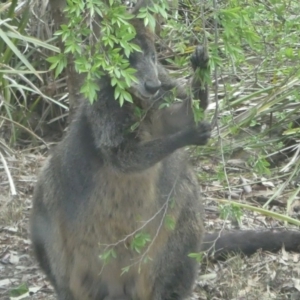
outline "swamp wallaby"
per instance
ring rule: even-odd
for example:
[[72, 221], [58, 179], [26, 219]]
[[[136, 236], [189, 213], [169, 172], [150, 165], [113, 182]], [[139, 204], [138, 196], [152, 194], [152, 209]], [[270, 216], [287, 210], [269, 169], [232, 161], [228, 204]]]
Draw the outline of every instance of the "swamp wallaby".
[[[34, 195], [31, 222], [31, 234], [34, 251], [41, 267], [55, 288], [59, 300], [182, 300], [190, 293], [199, 265], [188, 254], [203, 250], [222, 258], [229, 252], [239, 251], [250, 255], [260, 248], [270, 251], [278, 251], [284, 243], [287, 250], [300, 251], [300, 233], [271, 231], [261, 232], [251, 231], [208, 234], [204, 236], [202, 221], [204, 217], [197, 181], [193, 172], [187, 163], [184, 147], [190, 145], [205, 145], [210, 135], [210, 125], [204, 122], [195, 125], [191, 105], [191, 96], [183, 87], [170, 77], [165, 69], [157, 61], [152, 34], [146, 29], [141, 21], [132, 21], [137, 33], [134, 40], [143, 51], [131, 54], [130, 63], [137, 71], [138, 82], [130, 88], [134, 104], [126, 103], [121, 107], [114, 99], [114, 90], [108, 77], [101, 78], [98, 100], [92, 105], [84, 101], [80, 107], [67, 135], [48, 159], [39, 177]], [[201, 107], [205, 110], [208, 104], [208, 90], [199, 77], [194, 76], [191, 81], [190, 90], [194, 99], [199, 99]], [[208, 56], [204, 47], [198, 46], [191, 58], [193, 69], [208, 68]], [[174, 92], [181, 101], [159, 110], [164, 99]], [[142, 119], [134, 114], [137, 107], [147, 112]], [[137, 121], [139, 125], [134, 131], [130, 129]]]
[[[99, 82], [98, 100], [92, 105], [85, 101], [80, 107], [67, 135], [48, 159], [40, 174], [34, 195], [31, 222], [32, 241], [35, 254], [42, 268], [55, 288], [59, 300], [182, 300], [190, 293], [198, 268], [198, 263], [187, 255], [199, 251], [204, 231], [202, 223], [202, 209], [198, 183], [193, 171], [187, 163], [184, 147], [191, 145], [205, 145], [210, 137], [210, 125], [204, 121], [195, 125], [191, 105], [191, 96], [171, 78], [157, 61], [152, 32], [143, 26], [143, 21], [135, 20], [131, 22], [137, 31], [133, 42], [139, 45], [142, 51], [133, 53], [130, 57], [130, 64], [136, 71], [137, 82], [130, 89], [134, 104], [126, 103], [122, 106], [114, 99], [114, 90], [108, 77], [103, 77]], [[208, 102], [207, 87], [198, 76], [193, 76], [190, 88], [193, 98], [198, 99], [205, 110]], [[208, 56], [204, 47], [198, 46], [191, 58], [193, 69], [208, 68]], [[174, 87], [178, 98], [182, 101], [165, 108], [158, 108]], [[136, 117], [135, 106], [147, 112], [141, 120]], [[138, 121], [140, 125], [132, 131], [131, 126]]]

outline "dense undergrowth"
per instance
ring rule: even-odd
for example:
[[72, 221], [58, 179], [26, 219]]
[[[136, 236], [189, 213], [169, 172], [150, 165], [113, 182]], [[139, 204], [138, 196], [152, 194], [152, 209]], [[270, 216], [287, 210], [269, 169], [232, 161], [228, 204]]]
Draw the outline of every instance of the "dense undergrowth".
[[[299, 68], [300, 54], [299, 40], [300, 20], [300, 5], [298, 0], [286, 0], [254, 1], [248, 0], [208, 1], [200, 5], [196, 0], [184, 0], [169, 6], [167, 19], [160, 18], [161, 25], [156, 28], [159, 58], [170, 70], [173, 77], [186, 78], [190, 72], [188, 58], [197, 44], [204, 44], [209, 48], [211, 69], [211, 104], [206, 117], [217, 121], [212, 140], [206, 149], [194, 149], [192, 156], [217, 160], [217, 167], [210, 173], [201, 172], [198, 177], [209, 182], [218, 182], [224, 191], [224, 202], [239, 198], [233, 191], [237, 188], [245, 192], [248, 180], [255, 180], [260, 183], [269, 182], [268, 188], [272, 189], [272, 194], [267, 196], [260, 212], [271, 215], [271, 211], [265, 210], [271, 201], [286, 192], [286, 215], [272, 216], [299, 225], [297, 220], [288, 218], [292, 204], [298, 199], [299, 189], [300, 113], [300, 72]], [[36, 1], [27, 2], [14, 0], [1, 3], [0, 8], [0, 62], [1, 66], [0, 79], [0, 114], [1, 152], [8, 153], [8, 148], [35, 145], [46, 139], [50, 140], [66, 126], [68, 113], [68, 98], [65, 68], [67, 56], [59, 50], [58, 37], [63, 36], [69, 53], [74, 54], [79, 66], [79, 70], [85, 74], [88, 80], [82, 90], [86, 97], [93, 100], [96, 89], [93, 79], [93, 61], [89, 67], [81, 60], [87, 52], [82, 53], [72, 44], [79, 41], [69, 34], [72, 24], [61, 29], [59, 35], [55, 36], [53, 22], [46, 2]], [[121, 101], [130, 101], [126, 94], [122, 94], [122, 80], [131, 74], [121, 71], [127, 66], [123, 64], [119, 69], [117, 65], [111, 72], [120, 88]], [[237, 203], [230, 202], [222, 206], [224, 217], [232, 215], [239, 220], [241, 214]], [[233, 187], [230, 181], [230, 172], [238, 169], [247, 170], [245, 177]], [[164, 14], [158, 1], [154, 9], [142, 11], [141, 16], [153, 26], [153, 11]], [[116, 1], [109, 12], [118, 21], [120, 10]], [[86, 31], [80, 33], [85, 42], [90, 32]], [[94, 1], [90, 6], [81, 7], [91, 13]], [[82, 1], [76, 0], [70, 2], [77, 4]], [[118, 38], [116, 34], [114, 42], [118, 43]], [[70, 14], [79, 12], [70, 10]], [[104, 37], [110, 37], [108, 31]]]

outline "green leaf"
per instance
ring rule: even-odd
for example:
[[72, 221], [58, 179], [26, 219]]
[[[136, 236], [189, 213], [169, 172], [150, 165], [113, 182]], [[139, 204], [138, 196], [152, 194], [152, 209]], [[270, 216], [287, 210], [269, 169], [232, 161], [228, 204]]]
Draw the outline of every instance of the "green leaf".
[[87, 78], [82, 86], [80, 90], [80, 92], [84, 94], [85, 97], [89, 99], [90, 103], [93, 103], [94, 101], [97, 97], [97, 91], [99, 91], [99, 86], [92, 80], [94, 79], [89, 79]]
[[22, 283], [21, 285], [16, 288], [12, 289], [9, 293], [11, 298], [12, 297], [18, 297], [25, 294], [29, 292], [29, 291], [28, 287], [26, 283]]
[[135, 123], [130, 127], [130, 131], [133, 132], [139, 127], [140, 123], [141, 122], [137, 122]]
[[22, 62], [37, 78], [39, 78], [40, 81], [43, 82], [42, 78], [38, 75], [38, 73], [35, 69], [29, 62], [26, 58], [18, 49], [14, 44], [9, 38], [4, 31], [0, 28], [0, 38], [2, 38], [7, 45]]
[[170, 215], [166, 215], [165, 219], [164, 220], [166, 228], [170, 230], [174, 230], [176, 225], [176, 222], [174, 217]]
[[123, 91], [122, 94], [124, 98], [124, 100], [126, 100], [128, 102], [133, 103], [133, 100], [131, 94], [126, 91]]
[[128, 272], [130, 268], [130, 266], [129, 266], [122, 268], [121, 276], [122, 274], [123, 276], [123, 274]]
[[188, 257], [193, 258], [198, 262], [200, 262], [198, 263], [202, 262], [203, 258], [203, 253], [201, 252], [199, 253], [192, 253], [188, 254]]
[[132, 249], [139, 253], [141, 252], [142, 248], [144, 248], [146, 244], [150, 241], [151, 241], [151, 239], [150, 235], [142, 232], [138, 232], [134, 237], [134, 238], [131, 243], [131, 249]]
[[108, 264], [112, 259], [117, 257], [117, 255], [114, 249], [112, 248], [104, 252], [100, 255], [99, 256], [100, 260], [101, 260], [105, 263], [103, 264]]
[[[119, 87], [117, 85], [114, 92], [114, 97], [116, 101], [119, 97], [121, 93], [121, 91]], [[124, 105], [123, 104], [123, 102], [120, 102], [120, 106]]]
[[8, 37], [15, 39], [18, 39], [32, 44], [38, 47], [43, 47], [41, 48], [47, 49], [51, 51], [59, 53], [61, 52], [59, 48], [46, 42], [44, 42], [40, 40], [33, 37], [21, 35], [13, 32], [7, 31], [6, 33]]
[[55, 78], [59, 77], [58, 76], [67, 65], [67, 61], [66, 57], [62, 55], [60, 60], [59, 60], [57, 65], [56, 67], [55, 74]]
[[292, 48], [287, 48], [286, 47], [285, 52], [286, 57], [291, 58], [295, 57], [294, 56], [294, 52]]

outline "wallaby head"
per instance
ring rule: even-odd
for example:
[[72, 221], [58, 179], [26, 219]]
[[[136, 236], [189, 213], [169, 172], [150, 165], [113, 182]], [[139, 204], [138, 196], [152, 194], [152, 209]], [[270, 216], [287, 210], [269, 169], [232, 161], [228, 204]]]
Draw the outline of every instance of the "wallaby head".
[[132, 25], [134, 26], [136, 31], [136, 35], [132, 42], [136, 44], [140, 47], [141, 51], [136, 51], [131, 54], [129, 59], [130, 65], [132, 68], [136, 69], [135, 77], [137, 78], [137, 82], [133, 82], [130, 90], [133, 94], [138, 100], [142, 100], [143, 107], [154, 95], [156, 95], [162, 85], [158, 77], [158, 72], [157, 57], [155, 49], [154, 38], [153, 33], [149, 29], [145, 27], [143, 21], [135, 19], [137, 20], [132, 21]]

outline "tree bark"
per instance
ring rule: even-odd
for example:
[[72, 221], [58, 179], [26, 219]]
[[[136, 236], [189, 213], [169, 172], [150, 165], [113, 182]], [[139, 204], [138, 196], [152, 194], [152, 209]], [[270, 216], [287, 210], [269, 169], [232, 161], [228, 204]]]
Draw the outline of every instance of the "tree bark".
[[[67, 85], [69, 96], [69, 123], [72, 119], [76, 110], [83, 98], [80, 92], [80, 89], [83, 83], [84, 75], [78, 74], [75, 70], [74, 58], [70, 53], [67, 58], [67, 66], [66, 70], [67, 80]], [[67, 24], [68, 21], [63, 11], [67, 2], [63, 0], [50, 0], [51, 11], [55, 24], [55, 29], [59, 29], [62, 24]], [[64, 51], [64, 45], [60, 41], [59, 46], [62, 52]]]

